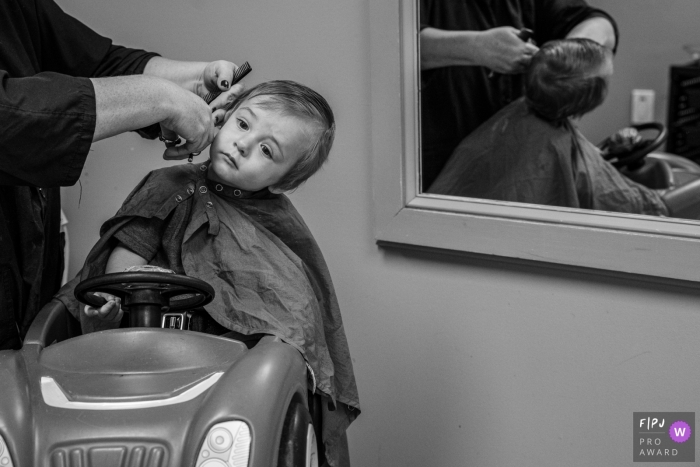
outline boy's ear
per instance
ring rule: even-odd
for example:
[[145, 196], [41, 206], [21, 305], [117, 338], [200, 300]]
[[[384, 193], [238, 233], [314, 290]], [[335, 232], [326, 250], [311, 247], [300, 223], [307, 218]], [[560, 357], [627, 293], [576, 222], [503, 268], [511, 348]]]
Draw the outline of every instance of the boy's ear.
[[268, 191], [269, 191], [274, 194], [281, 194], [285, 193], [286, 190], [281, 189], [276, 187], [268, 187]]
[[215, 123], [215, 127], [219, 129], [221, 129], [223, 126], [226, 120], [226, 114], [224, 110], [222, 109], [217, 109], [212, 115], [213, 118]]

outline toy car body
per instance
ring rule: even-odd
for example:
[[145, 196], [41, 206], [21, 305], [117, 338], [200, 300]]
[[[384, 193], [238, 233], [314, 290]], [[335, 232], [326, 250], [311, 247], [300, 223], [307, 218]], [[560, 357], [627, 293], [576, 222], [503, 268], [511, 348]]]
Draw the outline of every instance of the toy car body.
[[660, 152], [653, 152], [648, 154], [642, 164], [634, 170], [622, 170], [622, 173], [631, 179], [650, 188], [658, 190], [671, 211], [672, 217], [690, 219], [700, 219], [700, 166], [695, 162], [681, 156]]
[[307, 371], [305, 362], [298, 351], [274, 337], [265, 337], [251, 350], [238, 341], [190, 331], [152, 328], [125, 328], [80, 335], [80, 326], [60, 301], [54, 300], [44, 307], [30, 328], [21, 351], [0, 351], [0, 467], [48, 466], [53, 467], [221, 467], [294, 465], [317, 466], [316, 440], [307, 408]]
[[[662, 152], [655, 152], [667, 139], [667, 129], [659, 122], [633, 125], [620, 130], [599, 144], [603, 157], [615, 166], [623, 174], [632, 180], [649, 188], [658, 190], [669, 210], [671, 217], [691, 219], [700, 219], [700, 165], [684, 157]], [[656, 137], [644, 139], [640, 133], [648, 130], [656, 131]], [[610, 151], [617, 143], [622, 146]]]

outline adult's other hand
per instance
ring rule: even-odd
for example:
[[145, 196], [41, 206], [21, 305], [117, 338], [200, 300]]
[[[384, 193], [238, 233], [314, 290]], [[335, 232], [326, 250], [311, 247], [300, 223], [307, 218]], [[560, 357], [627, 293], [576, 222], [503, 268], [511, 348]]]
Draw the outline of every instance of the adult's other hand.
[[227, 92], [222, 94], [209, 104], [214, 122], [215, 126], [219, 127], [223, 125], [226, 112], [230, 109], [233, 103], [244, 90], [244, 86], [240, 84], [235, 84]]
[[213, 93], [222, 93], [208, 103], [214, 117], [215, 125], [222, 124], [225, 113], [232, 103], [244, 90], [244, 86], [240, 84], [232, 84], [235, 73], [239, 67], [231, 62], [221, 60], [209, 63], [205, 68], [202, 74], [202, 81], [195, 92], [205, 98]]
[[204, 150], [214, 139], [216, 132], [214, 120], [211, 110], [202, 98], [177, 86], [172, 86], [170, 90], [172, 97], [170, 101], [172, 107], [166, 120], [161, 122], [161, 126], [164, 130], [164, 137], [171, 140], [177, 135], [185, 140], [185, 144], [166, 148], [162, 158], [169, 160], [178, 160], [187, 158], [193, 153], [198, 153]]
[[478, 56], [477, 60], [479, 64], [499, 73], [507, 74], [522, 73], [529, 64], [533, 56], [539, 49], [534, 45], [528, 42], [523, 41], [518, 35], [521, 31], [512, 27], [498, 27], [481, 32], [475, 39], [475, 52]]

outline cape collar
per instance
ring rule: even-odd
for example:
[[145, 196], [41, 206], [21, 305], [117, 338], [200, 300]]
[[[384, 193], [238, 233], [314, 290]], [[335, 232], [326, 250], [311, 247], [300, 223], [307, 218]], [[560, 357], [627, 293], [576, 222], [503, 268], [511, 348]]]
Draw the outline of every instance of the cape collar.
[[244, 190], [230, 186], [211, 180], [208, 175], [209, 160], [208, 161], [200, 165], [199, 169], [203, 175], [207, 188], [216, 195], [226, 199], [234, 200], [241, 199], [271, 199], [277, 197], [278, 195], [272, 193], [266, 188], [256, 191], [252, 191]]

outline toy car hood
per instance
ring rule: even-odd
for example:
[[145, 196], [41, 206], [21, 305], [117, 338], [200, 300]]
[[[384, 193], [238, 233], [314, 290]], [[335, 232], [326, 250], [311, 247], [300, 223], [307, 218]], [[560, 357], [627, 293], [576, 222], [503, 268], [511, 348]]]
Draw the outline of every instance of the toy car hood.
[[244, 355], [247, 349], [244, 345], [236, 341], [192, 333], [143, 329], [133, 330], [125, 331], [120, 330], [95, 333], [63, 342], [47, 348], [40, 354], [39, 363], [42, 369], [41, 390], [44, 401], [47, 405], [67, 408], [72, 407], [84, 410], [103, 410], [107, 408], [141, 408], [170, 405], [192, 399], [214, 385], [224, 371]]
[[[293, 400], [306, 402], [307, 390], [306, 364], [298, 351], [274, 337], [266, 337], [251, 349], [237, 341], [189, 331], [146, 328], [110, 330], [66, 339], [52, 337], [52, 331], [61, 327], [36, 323], [36, 333], [30, 332], [21, 351], [0, 351], [0, 463], [7, 457], [6, 466], [93, 467], [272, 466], [278, 453], [269, 446], [279, 446], [285, 414]], [[46, 318], [49, 323], [62, 313], [57, 304], [56, 310], [47, 310]]]

